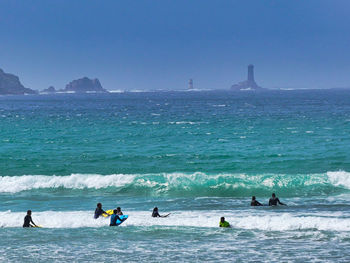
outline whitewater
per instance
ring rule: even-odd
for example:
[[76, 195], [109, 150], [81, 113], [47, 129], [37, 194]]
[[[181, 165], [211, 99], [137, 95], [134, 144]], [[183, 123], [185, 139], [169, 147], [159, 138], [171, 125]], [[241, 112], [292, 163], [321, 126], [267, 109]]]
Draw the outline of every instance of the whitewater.
[[[238, 217], [233, 211], [224, 210], [216, 210], [215, 212], [191, 211], [181, 212], [183, 211], [168, 211], [173, 216], [166, 218], [157, 218], [155, 219], [150, 216], [150, 211], [132, 211], [128, 213], [130, 218], [123, 223], [120, 227], [136, 226], [147, 227], [183, 227], [206, 228], [218, 228], [218, 222], [217, 214], [224, 214], [226, 219], [231, 223], [234, 229], [273, 231], [313, 230], [316, 231], [330, 231], [345, 232], [350, 238], [350, 220], [347, 218], [350, 213], [327, 214], [323, 213], [293, 213], [282, 211], [281, 213], [273, 212], [267, 214], [260, 211], [253, 213], [250, 211], [241, 211]], [[52, 211], [44, 211], [35, 214], [36, 221], [40, 222], [41, 225], [46, 228], [83, 228], [88, 227], [93, 228], [109, 226], [109, 218], [94, 219], [91, 211], [78, 211], [74, 212]], [[0, 213], [1, 218], [0, 227], [22, 227], [23, 213], [7, 211]]]
[[19, 176], [0, 176], [0, 193], [14, 193], [38, 189], [96, 189], [113, 188], [115, 192], [126, 190], [135, 194], [140, 190], [147, 192], [160, 195], [165, 194], [187, 194], [197, 196], [202, 192], [215, 196], [225, 195], [228, 191], [233, 195], [233, 190], [242, 190], [235, 195], [248, 196], [243, 192], [247, 190], [250, 194], [252, 188], [257, 192], [264, 192], [269, 193], [273, 190], [282, 189], [285, 191], [290, 191], [289, 195], [294, 195], [302, 193], [303, 191], [304, 195], [315, 193], [315, 189], [319, 191], [334, 191], [342, 189], [346, 190], [350, 190], [350, 173], [344, 171], [328, 172], [324, 174], [298, 174], [294, 175], [278, 174], [246, 175], [248, 174], [223, 174], [209, 175], [201, 172], [197, 172], [192, 174], [178, 173], [146, 174], [114, 174], [110, 175], [88, 174], [73, 174], [66, 176], [27, 175]]
[[[84, 94], [32, 95], [0, 98], [0, 262], [24, 261], [35, 262], [145, 261], [150, 262], [178, 261], [185, 262], [219, 261], [224, 262], [349, 262], [350, 225], [350, 94], [344, 90], [324, 91], [290, 90], [259, 93], [249, 92], [240, 93], [220, 91], [176, 92], [117, 92], [110, 94]], [[109, 218], [93, 219], [97, 202], [102, 202], [104, 210], [120, 207], [129, 217], [120, 227], [109, 227]], [[43, 228], [22, 229], [23, 220], [28, 209], [32, 209], [34, 222]], [[288, 206], [270, 207], [266, 205], [273, 192]], [[171, 213], [168, 218], [151, 218], [151, 212], [156, 205], [161, 215]], [[225, 229], [217, 227], [222, 216], [230, 223], [231, 228]], [[265, 206], [251, 207], [250, 202], [253, 195]]]

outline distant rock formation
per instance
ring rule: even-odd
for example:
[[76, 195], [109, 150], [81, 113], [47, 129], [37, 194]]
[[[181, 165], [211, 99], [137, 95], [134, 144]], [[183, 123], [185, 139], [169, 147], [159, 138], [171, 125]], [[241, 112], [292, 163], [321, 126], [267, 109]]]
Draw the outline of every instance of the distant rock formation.
[[86, 93], [107, 93], [108, 91], [104, 89], [97, 78], [95, 79], [90, 79], [86, 77], [76, 80], [74, 80], [68, 84], [66, 86], [64, 90], [61, 91], [65, 92]]
[[12, 74], [6, 73], [1, 69], [0, 70], [0, 95], [15, 95], [32, 94], [36, 94], [37, 92], [31, 89], [27, 88], [24, 87], [19, 80], [18, 76], [16, 76]]
[[41, 94], [42, 93], [45, 93], [52, 94], [57, 92], [55, 88], [52, 86], [51, 86], [46, 89], [42, 90]]
[[254, 66], [252, 65], [248, 65], [248, 79], [245, 81], [240, 82], [231, 86], [231, 90], [237, 91], [250, 90], [264, 90], [263, 88], [257, 85], [254, 79]]

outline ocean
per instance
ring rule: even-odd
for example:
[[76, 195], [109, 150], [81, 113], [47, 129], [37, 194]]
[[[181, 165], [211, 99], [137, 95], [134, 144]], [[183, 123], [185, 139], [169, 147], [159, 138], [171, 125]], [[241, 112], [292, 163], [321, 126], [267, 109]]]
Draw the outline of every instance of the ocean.
[[[260, 92], [201, 91], [175, 92], [132, 92], [105, 94], [74, 94], [6, 96], [0, 98], [0, 262], [120, 262], [203, 262], [350, 262], [350, 90], [283, 90]], [[109, 220], [104, 218], [92, 219], [98, 201], [106, 210], [120, 206], [129, 219], [117, 227], [109, 227]], [[273, 192], [288, 206], [250, 207], [250, 201], [252, 196], [265, 205]], [[22, 228], [23, 219], [28, 209], [32, 210], [33, 221], [44, 228]], [[172, 213], [168, 218], [151, 218], [151, 212], [156, 205], [161, 214]], [[231, 224], [232, 228], [218, 228], [222, 215]]]

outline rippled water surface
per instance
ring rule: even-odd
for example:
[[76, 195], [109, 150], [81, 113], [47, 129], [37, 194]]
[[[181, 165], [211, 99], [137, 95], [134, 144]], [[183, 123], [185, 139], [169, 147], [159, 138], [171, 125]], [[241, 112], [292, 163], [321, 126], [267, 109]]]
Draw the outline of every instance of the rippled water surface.
[[[0, 97], [0, 237], [0, 260], [5, 262], [24, 261], [136, 261], [159, 262], [171, 261], [196, 262], [205, 261], [240, 262], [255, 261], [278, 262], [350, 262], [350, 91], [329, 90], [325, 91], [272, 91], [264, 93], [240, 92], [163, 92], [77, 95], [73, 94]], [[93, 220], [93, 212], [97, 202], [102, 202], [105, 210], [120, 206], [129, 217], [120, 227], [110, 228], [108, 219]], [[273, 207], [249, 207], [250, 199], [253, 194], [265, 205], [273, 191], [289, 206]], [[21, 227], [27, 209], [33, 209], [33, 220], [44, 228], [25, 229]], [[168, 218], [151, 218], [153, 206], [158, 206], [161, 214], [172, 213]], [[231, 223], [231, 229], [221, 229], [217, 226], [222, 215]]]

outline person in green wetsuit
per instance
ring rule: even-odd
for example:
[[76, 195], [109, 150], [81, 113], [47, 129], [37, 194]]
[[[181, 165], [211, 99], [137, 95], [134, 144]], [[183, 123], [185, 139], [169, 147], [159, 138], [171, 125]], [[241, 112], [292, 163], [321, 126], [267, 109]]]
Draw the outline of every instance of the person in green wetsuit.
[[226, 227], [224, 228], [230, 227], [230, 226], [229, 222], [225, 221], [225, 217], [221, 217], [219, 227]]

